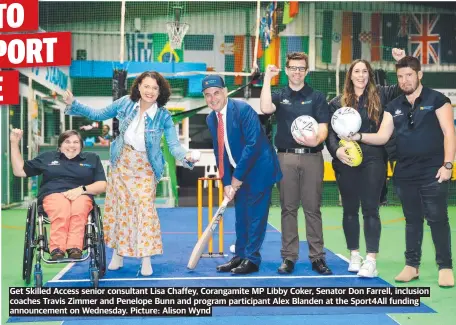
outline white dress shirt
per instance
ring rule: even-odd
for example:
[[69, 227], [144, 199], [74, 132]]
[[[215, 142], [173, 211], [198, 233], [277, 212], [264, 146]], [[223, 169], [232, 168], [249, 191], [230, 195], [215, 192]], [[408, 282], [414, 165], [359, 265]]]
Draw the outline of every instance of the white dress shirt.
[[141, 115], [139, 112], [141, 99], [135, 104], [134, 109], [139, 110], [135, 117], [130, 124], [127, 129], [124, 137], [125, 143], [132, 146], [136, 151], [140, 151], [144, 152], [146, 151], [145, 142], [145, 135], [144, 137], [145, 129], [145, 117], [147, 113], [152, 120], [156, 113], [158, 108], [157, 103], [155, 103]]
[[[224, 107], [220, 112], [222, 114], [224, 129], [224, 142], [225, 148], [227, 152], [231, 165], [235, 168], [237, 167], [236, 163], [233, 158], [231, 152], [228, 139], [227, 132], [226, 116], [227, 114], [227, 107], [228, 101], [227, 103]], [[218, 121], [218, 114], [216, 114], [217, 118]]]

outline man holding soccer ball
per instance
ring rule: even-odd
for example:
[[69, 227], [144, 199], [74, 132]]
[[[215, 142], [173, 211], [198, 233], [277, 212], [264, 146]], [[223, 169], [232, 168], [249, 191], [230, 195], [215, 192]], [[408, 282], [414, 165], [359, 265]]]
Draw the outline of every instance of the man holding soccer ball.
[[329, 111], [325, 96], [320, 92], [313, 90], [304, 80], [308, 72], [308, 58], [306, 54], [301, 52], [294, 52], [287, 55], [285, 71], [288, 77], [288, 86], [271, 95], [271, 79], [279, 74], [279, 68], [269, 65], [266, 70], [260, 100], [260, 109], [265, 114], [275, 114], [277, 122], [277, 133], [275, 139], [275, 144], [278, 149], [278, 157], [283, 176], [279, 184], [281, 207], [281, 221], [282, 243], [281, 254], [283, 261], [277, 271], [282, 274], [292, 273], [299, 254], [299, 245], [297, 213], [300, 203], [302, 203], [306, 221], [306, 232], [309, 249], [309, 257], [312, 263], [312, 269], [321, 274], [328, 275], [332, 273], [325, 261], [325, 257], [321, 213], [320, 208], [321, 204], [324, 164], [322, 153], [323, 145], [328, 133]]

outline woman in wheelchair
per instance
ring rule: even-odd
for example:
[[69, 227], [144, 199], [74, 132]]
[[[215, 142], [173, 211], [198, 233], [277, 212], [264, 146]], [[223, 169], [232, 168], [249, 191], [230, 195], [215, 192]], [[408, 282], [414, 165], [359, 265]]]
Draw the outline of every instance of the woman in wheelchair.
[[66, 131], [59, 136], [57, 151], [44, 152], [31, 160], [24, 161], [21, 155], [19, 144], [23, 134], [21, 129], [13, 129], [10, 136], [11, 148], [11, 161], [14, 175], [20, 177], [29, 177], [39, 175], [43, 175], [38, 194], [38, 205], [43, 205], [44, 212], [48, 215], [51, 223], [50, 230], [50, 249], [51, 259], [55, 261], [63, 259], [66, 251], [69, 258], [78, 259], [82, 258], [82, 250], [86, 219], [93, 207], [93, 196], [104, 192], [106, 188], [106, 177], [99, 156], [93, 153], [82, 152], [83, 142], [81, 135], [76, 131], [72, 130]]

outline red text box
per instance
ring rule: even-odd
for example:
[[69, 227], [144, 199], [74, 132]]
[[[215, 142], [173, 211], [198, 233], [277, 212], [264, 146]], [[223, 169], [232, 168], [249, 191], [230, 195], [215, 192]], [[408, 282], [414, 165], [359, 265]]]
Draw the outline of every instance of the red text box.
[[2, 0], [0, 4], [0, 32], [19, 31], [34, 31], [39, 29], [39, 25], [38, 18], [39, 14], [38, 5], [38, 0]]
[[71, 65], [71, 32], [50, 32], [48, 33], [24, 34], [14, 34], [0, 35], [0, 68], [36, 67], [43, 66], [67, 66]]
[[19, 71], [0, 71], [0, 105], [15, 105], [19, 104]]

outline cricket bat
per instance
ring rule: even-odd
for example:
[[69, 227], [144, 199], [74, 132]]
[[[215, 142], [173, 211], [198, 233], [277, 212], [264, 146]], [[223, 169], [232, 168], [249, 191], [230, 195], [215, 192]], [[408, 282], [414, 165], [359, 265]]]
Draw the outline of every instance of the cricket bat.
[[202, 255], [203, 251], [206, 247], [210, 238], [214, 232], [221, 219], [230, 200], [225, 197], [222, 203], [216, 212], [211, 221], [196, 244], [193, 250], [188, 263], [187, 268], [191, 270], [195, 268], [199, 261]]

